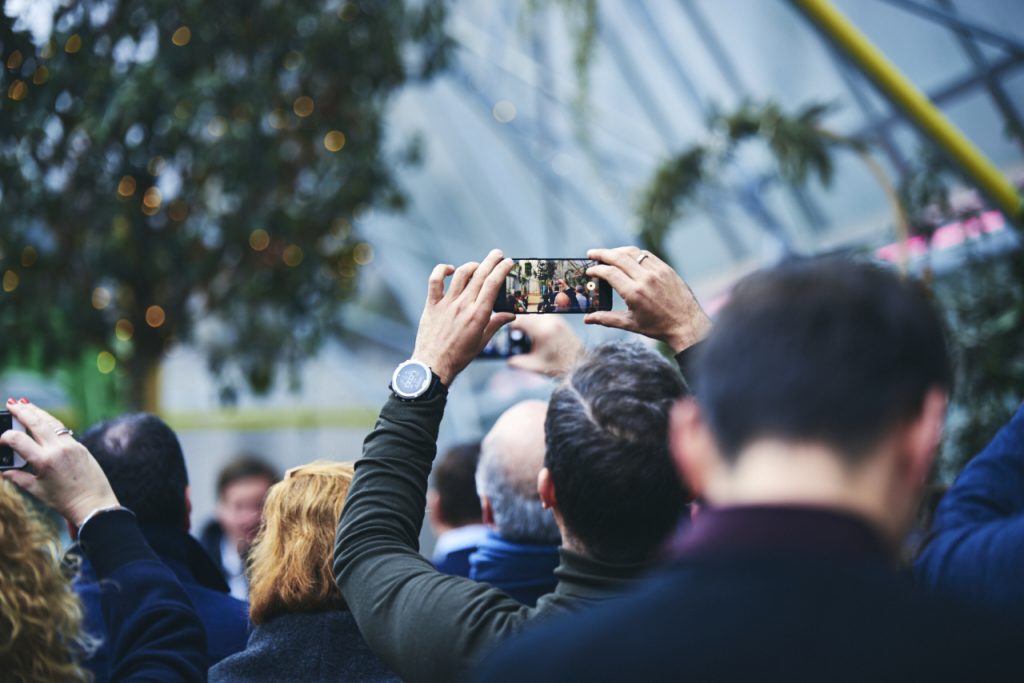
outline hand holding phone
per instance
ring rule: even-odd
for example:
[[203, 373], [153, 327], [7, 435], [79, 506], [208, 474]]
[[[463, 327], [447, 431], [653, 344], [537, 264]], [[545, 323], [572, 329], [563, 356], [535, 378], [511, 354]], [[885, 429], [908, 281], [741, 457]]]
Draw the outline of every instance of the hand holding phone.
[[532, 348], [529, 353], [510, 357], [508, 363], [510, 367], [531, 371], [550, 376], [560, 376], [566, 374], [572, 367], [583, 351], [583, 344], [565, 319], [559, 316], [521, 316], [509, 325], [510, 333], [518, 331], [528, 333], [532, 341]]
[[598, 262], [587, 270], [589, 274], [609, 283], [619, 294], [627, 305], [626, 311], [588, 313], [584, 320], [584, 324], [596, 324], [631, 331], [667, 343], [677, 354], [705, 337], [710, 332], [711, 322], [686, 282], [666, 263], [653, 254], [634, 247], [621, 247], [613, 249], [593, 249], [588, 251], [588, 256]]
[[493, 311], [520, 314], [546, 313], [583, 314], [594, 311], [611, 311], [612, 293], [609, 283], [588, 274], [588, 268], [597, 264], [593, 260], [582, 258], [526, 258], [513, 260], [512, 269], [505, 278], [494, 304]]

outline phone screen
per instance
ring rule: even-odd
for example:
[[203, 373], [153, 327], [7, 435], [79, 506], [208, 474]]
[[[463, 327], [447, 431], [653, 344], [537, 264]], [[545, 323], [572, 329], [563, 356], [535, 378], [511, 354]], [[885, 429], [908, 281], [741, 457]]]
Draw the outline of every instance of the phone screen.
[[[25, 466], [25, 461], [9, 447], [4, 445], [0, 445], [0, 470], [13, 469], [19, 469]], [[0, 435], [9, 430], [25, 431], [22, 427], [9, 411], [0, 411]]]
[[584, 258], [554, 258], [544, 259], [535, 258], [531, 259], [513, 259], [514, 265], [497, 297], [494, 311], [521, 313], [552, 313], [583, 314], [597, 310], [611, 310], [611, 288], [605, 281], [586, 275], [587, 269], [598, 262]]

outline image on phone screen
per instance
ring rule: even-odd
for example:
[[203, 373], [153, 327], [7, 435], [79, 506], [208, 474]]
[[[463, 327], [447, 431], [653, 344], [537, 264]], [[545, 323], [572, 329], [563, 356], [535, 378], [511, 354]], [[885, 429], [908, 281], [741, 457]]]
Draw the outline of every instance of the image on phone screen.
[[584, 314], [593, 311], [611, 309], [611, 287], [604, 281], [587, 275], [586, 270], [598, 262], [584, 258], [531, 258], [527, 259], [513, 259], [514, 265], [500, 290], [494, 306], [495, 312]]

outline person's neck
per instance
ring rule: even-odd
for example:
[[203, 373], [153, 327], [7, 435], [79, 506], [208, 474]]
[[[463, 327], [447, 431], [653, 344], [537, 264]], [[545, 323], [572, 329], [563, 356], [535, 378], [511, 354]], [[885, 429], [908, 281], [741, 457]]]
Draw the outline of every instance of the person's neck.
[[743, 450], [732, 464], [722, 466], [724, 470], [709, 483], [705, 496], [716, 507], [743, 506], [797, 506], [829, 509], [864, 519], [886, 537], [891, 537], [894, 532], [888, 511], [889, 483], [886, 458], [873, 453], [854, 465], [847, 464], [840, 454], [820, 444], [804, 444], [776, 441], [759, 441]]

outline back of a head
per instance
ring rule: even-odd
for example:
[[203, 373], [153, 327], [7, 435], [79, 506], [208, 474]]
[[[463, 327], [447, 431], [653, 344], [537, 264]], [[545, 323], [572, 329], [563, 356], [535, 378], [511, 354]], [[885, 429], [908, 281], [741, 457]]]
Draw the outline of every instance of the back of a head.
[[84, 659], [89, 646], [82, 626], [83, 614], [81, 604], [61, 563], [61, 552], [57, 535], [20, 495], [13, 484], [0, 478], [0, 610], [0, 660], [3, 680], [38, 682], [42, 683], [92, 680], [78, 662]]
[[454, 527], [480, 523], [482, 518], [480, 503], [476, 487], [475, 477], [480, 451], [479, 441], [452, 446], [444, 455], [434, 469], [432, 487], [437, 493], [440, 516], [446, 525]]
[[667, 444], [668, 415], [674, 402], [684, 394], [684, 385], [677, 368], [656, 352], [637, 343], [615, 343], [594, 348], [552, 394], [545, 423], [546, 445], [545, 465], [549, 469], [566, 529], [593, 557], [610, 562], [632, 563], [649, 561], [678, 521], [688, 497], [672, 463]]
[[81, 441], [97, 460], [107, 477], [120, 503], [134, 512], [140, 524], [169, 526], [179, 528], [185, 528], [187, 515], [185, 496], [188, 479], [183, 453], [174, 431], [158, 417], [145, 413], [134, 413], [117, 417], [95, 425], [86, 432]]
[[477, 490], [482, 500], [485, 496], [489, 502], [494, 525], [503, 538], [509, 541], [536, 544], [558, 544], [561, 539], [558, 527], [550, 511], [543, 508], [537, 488], [538, 474], [544, 465], [545, 443], [544, 427], [547, 405], [544, 401], [534, 399], [520, 402], [504, 412], [482, 442], [479, 462], [476, 474]]
[[941, 320], [918, 286], [878, 266], [833, 258], [798, 260], [750, 276], [738, 284], [697, 357], [695, 386], [698, 403], [724, 457], [734, 460], [744, 447], [761, 438], [826, 445], [854, 464], [867, 454], [895, 426], [918, 416], [929, 388], [949, 388], [951, 377]]
[[284, 479], [270, 489], [264, 506], [262, 527], [250, 553], [249, 576], [250, 617], [254, 624], [260, 624], [280, 614], [320, 611], [342, 607], [344, 602], [334, 579], [331, 568], [336, 526], [354, 475], [354, 465], [349, 462], [316, 461], [287, 471]]

